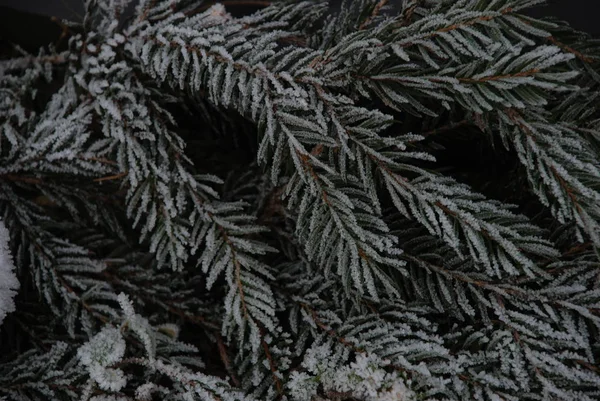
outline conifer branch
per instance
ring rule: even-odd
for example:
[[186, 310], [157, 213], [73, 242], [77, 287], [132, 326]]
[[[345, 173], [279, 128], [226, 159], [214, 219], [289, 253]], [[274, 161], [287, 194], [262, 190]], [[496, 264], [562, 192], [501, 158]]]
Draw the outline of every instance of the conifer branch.
[[596, 61], [600, 55], [598, 42], [563, 23], [536, 19], [520, 13], [540, 0], [406, 1], [398, 13], [384, 0], [345, 1], [337, 12], [325, 2], [225, 1], [221, 3], [160, 0], [88, 1], [82, 23], [61, 22], [66, 50], [44, 49], [31, 55], [16, 46], [0, 63], [0, 334], [0, 399], [26, 401], [53, 399], [95, 401], [182, 399], [193, 401], [318, 400], [597, 400], [599, 383], [600, 298], [598, 264], [600, 245], [600, 81]]

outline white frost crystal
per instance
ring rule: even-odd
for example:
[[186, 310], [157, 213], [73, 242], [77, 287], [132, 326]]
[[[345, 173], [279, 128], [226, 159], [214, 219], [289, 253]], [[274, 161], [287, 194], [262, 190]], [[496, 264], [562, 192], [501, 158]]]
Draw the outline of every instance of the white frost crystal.
[[327, 345], [312, 346], [306, 353], [302, 365], [306, 372], [293, 371], [287, 384], [293, 400], [298, 401], [310, 400], [316, 395], [319, 384], [323, 385], [324, 392], [348, 393], [357, 399], [365, 401], [415, 401], [415, 393], [409, 388], [404, 378], [394, 371], [387, 372], [385, 368], [389, 362], [372, 355], [366, 355], [359, 353], [354, 361], [347, 365], [339, 366], [335, 357]]
[[3, 222], [0, 219], [0, 326], [7, 314], [13, 312], [15, 309], [15, 305], [13, 300], [19, 287], [19, 283], [14, 272], [15, 268], [9, 246], [9, 233]]
[[87, 367], [90, 376], [103, 390], [118, 391], [126, 385], [126, 379], [122, 370], [108, 367], [122, 360], [125, 352], [126, 344], [119, 330], [111, 326], [107, 326], [84, 345], [77, 352], [80, 362]]

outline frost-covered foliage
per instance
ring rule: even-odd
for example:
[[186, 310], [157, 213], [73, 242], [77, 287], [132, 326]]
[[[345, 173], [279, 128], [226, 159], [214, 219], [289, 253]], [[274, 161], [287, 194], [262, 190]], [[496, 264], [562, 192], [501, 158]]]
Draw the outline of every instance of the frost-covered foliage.
[[291, 373], [288, 385], [293, 400], [307, 400], [316, 396], [319, 386], [323, 387], [325, 394], [350, 397], [372, 401], [410, 401], [415, 400], [415, 393], [408, 388], [405, 379], [396, 371], [386, 372], [385, 367], [390, 363], [374, 356], [357, 353], [355, 361], [345, 365], [339, 361], [339, 357], [331, 355], [331, 344], [311, 346], [306, 352], [301, 367], [306, 370], [302, 372], [295, 371]]
[[14, 297], [19, 287], [19, 283], [14, 271], [15, 267], [9, 245], [9, 233], [1, 219], [0, 222], [0, 326], [8, 313], [15, 311]]
[[[88, 341], [77, 349], [74, 358], [69, 358], [70, 351], [66, 343], [57, 342], [49, 352], [41, 354], [29, 352], [21, 356], [13, 363], [8, 363], [1, 368], [0, 384], [4, 392], [17, 399], [61, 399], [72, 397], [86, 401], [128, 400], [132, 399], [121, 394], [135, 394], [136, 399], [151, 400], [154, 394], [159, 394], [162, 400], [189, 400], [212, 401], [216, 398], [225, 401], [243, 401], [248, 400], [239, 390], [233, 389], [224, 381], [216, 377], [194, 372], [169, 355], [175, 350], [184, 351], [189, 359], [197, 358], [198, 349], [190, 345], [179, 343], [176, 339], [161, 334], [160, 328], [151, 327], [146, 320], [134, 312], [131, 302], [126, 295], [120, 293], [119, 298], [123, 311], [123, 320], [119, 329], [108, 324]], [[143, 342], [149, 341], [160, 345], [157, 353], [147, 348], [140, 356], [125, 348], [128, 328], [135, 332], [136, 337]], [[146, 371], [142, 377], [132, 377], [123, 370], [141, 367]], [[169, 388], [155, 382], [169, 381], [173, 384]], [[80, 383], [81, 387], [72, 385], [73, 382]], [[74, 389], [81, 389], [80, 393]]]
[[83, 22], [63, 22], [62, 45], [30, 54], [17, 47], [0, 60], [0, 323], [0, 400], [140, 400], [439, 401], [600, 400], [600, 111], [600, 43], [560, 22], [529, 18], [524, 10], [542, 0], [407, 0], [393, 8], [386, 0], [349, 0], [336, 12], [325, 1], [213, 2], [186, 0], [87, 0]]
[[118, 329], [108, 326], [104, 328], [87, 343], [78, 349], [78, 356], [81, 362], [87, 369], [91, 379], [96, 382], [101, 389], [115, 391], [121, 390], [126, 384], [126, 379], [122, 370], [118, 369], [109, 368], [109, 366], [121, 361], [124, 355], [125, 349], [125, 342]]

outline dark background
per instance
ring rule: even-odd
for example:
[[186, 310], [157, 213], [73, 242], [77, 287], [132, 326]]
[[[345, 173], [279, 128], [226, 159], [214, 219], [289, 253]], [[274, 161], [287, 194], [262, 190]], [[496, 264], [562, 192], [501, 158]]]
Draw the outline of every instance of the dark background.
[[[80, 20], [83, 13], [83, 0], [0, 0], [0, 40], [7, 42], [14, 42], [33, 52], [40, 45], [48, 42], [60, 35], [61, 28], [58, 23], [52, 21], [46, 17], [51, 16], [60, 19]], [[597, 19], [600, 15], [600, 0], [548, 0], [548, 4], [528, 11], [533, 16], [554, 16], [567, 21], [575, 28], [589, 33], [600, 39], [600, 23]], [[342, 0], [331, 0], [334, 8]], [[403, 0], [389, 0], [393, 4], [399, 4]]]

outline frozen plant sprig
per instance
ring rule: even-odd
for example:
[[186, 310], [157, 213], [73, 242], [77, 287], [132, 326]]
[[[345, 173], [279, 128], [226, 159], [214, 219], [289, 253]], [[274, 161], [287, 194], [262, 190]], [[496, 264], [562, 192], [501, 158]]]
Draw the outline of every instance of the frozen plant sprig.
[[[156, 357], [157, 332], [166, 326], [162, 325], [157, 328], [151, 326], [147, 320], [135, 312], [132, 302], [126, 294], [120, 293], [117, 298], [122, 309], [123, 317], [122, 325], [118, 328], [109, 324], [76, 351], [79, 363], [85, 367], [89, 379], [82, 399], [89, 401], [96, 400], [121, 400], [130, 386], [140, 400], [151, 399], [153, 394], [174, 394], [174, 388], [181, 399], [201, 401], [214, 401], [215, 397], [224, 401], [254, 401], [222, 379], [191, 370], [175, 360], [171, 361]], [[170, 390], [161, 385], [151, 383], [133, 384], [129, 385], [128, 377], [120, 367], [133, 366], [141, 367], [148, 374], [158, 374], [171, 381], [174, 387]], [[124, 334], [127, 329], [132, 330], [144, 346], [144, 356], [124, 358], [129, 340]], [[95, 388], [108, 393], [91, 396]], [[194, 351], [195, 347], [179, 344], [190, 351]], [[176, 326], [167, 325], [171, 330], [177, 332]]]
[[77, 354], [80, 361], [87, 369], [91, 380], [95, 382], [101, 389], [115, 391], [121, 390], [127, 383], [124, 373], [121, 369], [112, 368], [109, 366], [121, 361], [125, 353], [126, 344], [120, 330], [111, 326], [106, 326], [88, 342], [80, 348], [78, 350]]
[[305, 370], [292, 372], [288, 385], [293, 400], [300, 401], [309, 400], [316, 396], [319, 385], [323, 388], [324, 393], [342, 394], [366, 401], [412, 401], [417, 399], [416, 394], [410, 387], [410, 381], [405, 379], [396, 370], [389, 372], [385, 369], [390, 363], [374, 355], [362, 353], [357, 354], [354, 361], [345, 363], [338, 355], [333, 355], [329, 344], [315, 345], [306, 351], [302, 366]]
[[597, 248], [600, 241], [600, 152], [598, 116], [600, 46], [565, 26], [529, 17], [519, 11], [539, 0], [407, 0], [395, 11], [379, 0], [348, 0], [339, 14], [329, 17], [325, 1], [275, 2], [243, 17], [226, 5], [184, 1], [87, 0], [83, 25], [67, 24], [68, 47], [64, 52], [45, 51], [0, 59], [0, 215], [10, 231], [10, 252], [2, 245], [2, 273], [17, 271], [22, 289], [13, 303], [17, 282], [0, 299], [3, 309], [23, 308], [4, 322], [0, 336], [0, 397], [11, 401], [159, 399], [196, 400], [395, 400], [411, 398], [451, 401], [529, 400], [598, 401], [600, 327]]
[[0, 222], [0, 326], [7, 314], [13, 312], [15, 309], [14, 297], [16, 296], [16, 292], [20, 286], [19, 282], [15, 274], [15, 266], [9, 245], [10, 239], [9, 232], [1, 219]]

